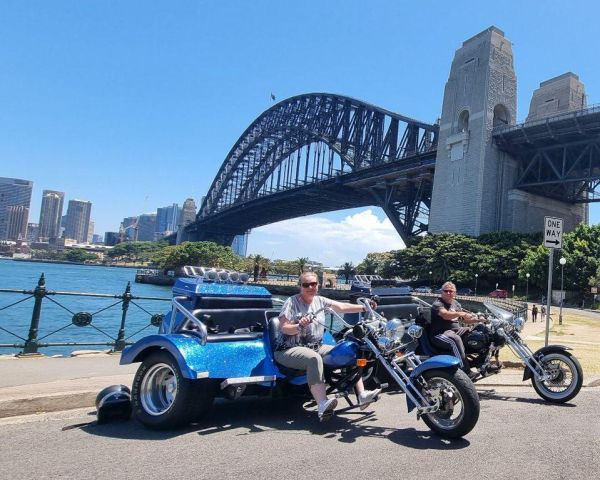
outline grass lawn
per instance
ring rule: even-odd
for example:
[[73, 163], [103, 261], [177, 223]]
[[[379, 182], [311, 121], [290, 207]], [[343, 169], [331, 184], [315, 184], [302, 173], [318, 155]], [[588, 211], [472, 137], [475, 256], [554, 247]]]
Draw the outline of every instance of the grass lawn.
[[[571, 347], [570, 352], [578, 359], [582, 366], [584, 374], [600, 374], [600, 319], [586, 317], [585, 315], [575, 312], [563, 312], [563, 325], [558, 325], [559, 309], [554, 307], [551, 312], [552, 323], [549, 332], [549, 344], [559, 344]], [[545, 322], [532, 323], [528, 320], [522, 333], [529, 347], [534, 351], [545, 345]], [[501, 361], [518, 361], [517, 357], [507, 347], [501, 350]]]

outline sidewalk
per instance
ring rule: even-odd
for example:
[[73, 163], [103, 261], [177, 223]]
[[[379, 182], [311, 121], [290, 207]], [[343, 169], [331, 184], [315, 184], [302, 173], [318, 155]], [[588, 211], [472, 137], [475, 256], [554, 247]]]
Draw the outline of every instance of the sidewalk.
[[[66, 410], [84, 407], [95, 407], [96, 394], [108, 385], [123, 384], [130, 386], [139, 364], [119, 366], [120, 355], [100, 353], [69, 358], [54, 358], [46, 357], [20, 358], [8, 356], [0, 356], [0, 418], [46, 412]], [[522, 382], [523, 368], [506, 368], [501, 373], [476, 382], [478, 387], [531, 387], [531, 382]], [[588, 375], [584, 375], [584, 387], [600, 387], [600, 375]]]
[[43, 357], [20, 358], [8, 356], [0, 356], [0, 418], [45, 412], [66, 410], [83, 407], [95, 407], [96, 394], [108, 385], [121, 384], [131, 386], [134, 374], [139, 364], [119, 366], [120, 354], [111, 354], [99, 353], [69, 358], [59, 358]]

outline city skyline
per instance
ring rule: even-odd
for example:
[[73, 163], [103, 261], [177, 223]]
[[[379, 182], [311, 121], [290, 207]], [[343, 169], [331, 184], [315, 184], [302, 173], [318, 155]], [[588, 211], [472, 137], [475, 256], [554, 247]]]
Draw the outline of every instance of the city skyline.
[[[600, 7], [591, 1], [535, 3], [508, 1], [497, 4], [458, 0], [449, 4], [424, 0], [417, 8], [411, 2], [378, 0], [368, 2], [332, 0], [328, 2], [309, 0], [300, 4], [259, 0], [255, 2], [183, 2], [170, 6], [137, 1], [121, 2], [117, 8], [104, 3], [33, 2], [4, 2], [0, 7], [5, 26], [0, 58], [8, 74], [1, 78], [0, 145], [1, 176], [32, 179], [34, 186], [29, 220], [37, 221], [43, 188], [65, 192], [66, 199], [85, 198], [92, 202], [96, 232], [117, 231], [121, 218], [154, 212], [156, 208], [193, 198], [198, 207], [232, 146], [250, 124], [277, 101], [307, 92], [331, 92], [350, 96], [427, 123], [434, 123], [441, 114], [443, 93], [453, 55], [466, 39], [495, 24], [513, 44], [517, 89], [517, 121], [526, 119], [533, 92], [546, 80], [570, 71], [578, 75], [586, 90], [589, 105], [600, 103], [600, 66], [595, 60], [595, 19]], [[338, 232], [358, 238], [351, 252], [343, 238], [339, 247], [318, 260], [326, 264], [360, 260], [369, 252], [402, 245], [380, 208], [365, 208], [319, 215], [254, 229], [248, 241], [248, 253], [281, 258], [313, 257], [325, 249], [311, 237]], [[600, 222], [600, 204], [590, 205], [590, 224]], [[566, 15], [566, 10], [586, 15]]]

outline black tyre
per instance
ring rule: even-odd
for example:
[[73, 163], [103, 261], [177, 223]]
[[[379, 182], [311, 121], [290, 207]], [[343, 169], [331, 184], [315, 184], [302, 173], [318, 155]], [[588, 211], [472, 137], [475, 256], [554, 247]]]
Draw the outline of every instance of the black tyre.
[[549, 402], [556, 403], [563, 403], [568, 401], [575, 397], [579, 392], [583, 383], [583, 374], [581, 366], [576, 358], [569, 353], [565, 352], [552, 352], [544, 355], [542, 364], [546, 373], [550, 375], [550, 378], [546, 380], [538, 380], [534, 375], [532, 378], [533, 387], [540, 397]]
[[431, 370], [424, 372], [422, 376], [427, 384], [421, 389], [421, 393], [432, 403], [439, 401], [440, 407], [436, 412], [424, 414], [422, 418], [428, 427], [440, 436], [448, 438], [459, 438], [470, 432], [477, 423], [480, 410], [479, 397], [473, 384], [466, 374], [460, 370]]
[[134, 418], [146, 426], [153, 429], [169, 429], [179, 427], [198, 420], [208, 412], [214, 400], [214, 382], [210, 380], [190, 380], [183, 377], [176, 361], [171, 354], [165, 351], [154, 352], [144, 360], [136, 372], [132, 387], [132, 401]]

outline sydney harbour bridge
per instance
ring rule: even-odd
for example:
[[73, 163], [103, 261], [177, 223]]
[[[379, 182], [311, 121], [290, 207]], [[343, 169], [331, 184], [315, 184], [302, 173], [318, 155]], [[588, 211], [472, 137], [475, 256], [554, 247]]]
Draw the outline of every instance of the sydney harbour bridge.
[[[453, 181], [447, 180], [448, 170], [436, 178], [436, 168], [443, 164], [460, 172], [460, 162], [466, 162], [461, 176], [478, 175], [469, 160], [479, 150], [474, 143], [480, 127], [482, 140], [500, 161], [513, 166], [509, 182], [504, 174], [502, 180], [510, 185], [497, 188], [496, 196], [510, 198], [518, 192], [529, 195], [528, 204], [547, 200], [567, 206], [596, 201], [595, 191], [600, 183], [600, 107], [559, 110], [520, 124], [514, 123], [510, 101], [502, 97], [489, 107], [491, 122], [475, 123], [476, 114], [466, 98], [457, 108], [449, 108], [445, 98], [441, 124], [428, 124], [346, 96], [324, 93], [311, 93], [286, 99], [264, 112], [245, 130], [226, 157], [204, 198], [195, 222], [186, 228], [183, 239], [213, 241], [230, 245], [234, 237], [256, 227], [279, 221], [317, 213], [372, 205], [381, 207], [404, 241], [429, 230], [433, 188], [446, 189], [452, 196]], [[502, 32], [493, 27], [462, 44], [468, 55], [473, 39], [481, 43], [491, 38], [492, 49], [505, 39]], [[521, 230], [512, 216], [513, 224], [507, 226], [501, 214], [496, 211], [497, 224], [463, 232], [476, 234], [501, 229]], [[476, 159], [485, 173], [487, 152]], [[483, 182], [500, 182], [497, 174], [491, 174]], [[496, 209], [510, 208], [509, 203], [498, 201]]]

